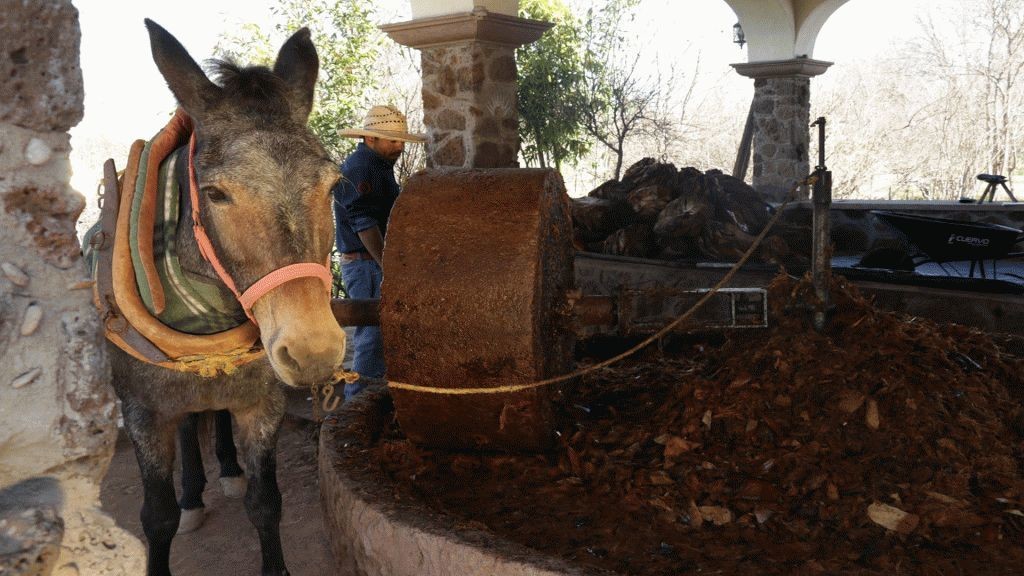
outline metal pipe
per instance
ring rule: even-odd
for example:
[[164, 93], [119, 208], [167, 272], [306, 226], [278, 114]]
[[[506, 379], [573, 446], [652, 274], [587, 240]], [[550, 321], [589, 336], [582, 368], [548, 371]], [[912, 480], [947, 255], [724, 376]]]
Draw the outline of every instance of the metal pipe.
[[813, 313], [813, 325], [819, 333], [825, 329], [827, 311], [830, 305], [829, 296], [830, 259], [831, 255], [830, 220], [830, 208], [832, 197], [832, 188], [831, 173], [825, 165], [825, 134], [826, 118], [820, 117], [810, 126], [818, 126], [819, 143], [818, 148], [819, 162], [815, 169], [815, 178], [812, 197], [813, 213], [812, 238], [812, 281], [818, 301]]

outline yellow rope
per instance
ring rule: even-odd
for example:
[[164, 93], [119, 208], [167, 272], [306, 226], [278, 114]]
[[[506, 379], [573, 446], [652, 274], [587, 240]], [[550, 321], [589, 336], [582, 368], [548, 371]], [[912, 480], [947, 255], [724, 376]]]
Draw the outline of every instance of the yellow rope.
[[233, 373], [242, 365], [263, 357], [266, 352], [260, 347], [239, 349], [222, 354], [192, 355], [179, 357], [172, 360], [172, 367], [177, 371], [192, 373], [208, 378], [216, 377], [220, 374], [229, 375]]
[[806, 179], [797, 183], [791, 191], [789, 196], [779, 207], [748, 249], [739, 260], [720, 281], [688, 310], [653, 335], [645, 339], [625, 352], [596, 364], [567, 374], [530, 383], [481, 388], [444, 388], [411, 384], [393, 381], [388, 381], [388, 387], [392, 389], [447, 395], [495, 394], [502, 393], [513, 393], [562, 382], [596, 371], [631, 356], [651, 343], [658, 340], [688, 319], [697, 311], [718, 291], [729, 282], [752, 255], [770, 230], [778, 220], [786, 206], [794, 199], [797, 189], [804, 184], [813, 185], [817, 177], [811, 175]]

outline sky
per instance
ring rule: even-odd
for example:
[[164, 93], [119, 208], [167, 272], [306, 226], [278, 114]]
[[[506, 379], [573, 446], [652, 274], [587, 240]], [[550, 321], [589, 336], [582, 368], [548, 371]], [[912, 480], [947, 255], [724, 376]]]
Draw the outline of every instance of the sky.
[[[274, 0], [200, 0], [111, 2], [107, 0], [72, 0], [79, 12], [82, 37], [81, 56], [85, 93], [85, 117], [72, 131], [72, 185], [89, 198], [94, 195], [103, 162], [107, 157], [124, 158], [133, 139], [150, 137], [164, 125], [175, 102], [153, 63], [143, 19], [149, 17], [173, 33], [199, 62], [211, 57], [219, 36], [250, 22], [269, 29], [274, 23], [270, 10]], [[697, 51], [701, 57], [701, 73], [711, 80], [707, 85], [717, 98], [732, 95], [750, 101], [751, 80], [739, 77], [727, 64], [746, 61], [746, 51], [732, 43], [732, 27], [737, 19], [724, 0], [643, 0], [640, 14], [631, 28], [642, 43], [642, 67], [692, 66]], [[915, 11], [933, 9], [944, 0], [849, 0], [829, 19], [821, 33], [812, 57], [837, 63], [888, 53], [893, 40], [900, 38], [903, 28], [912, 24]], [[409, 19], [409, 0], [377, 0], [391, 22]]]

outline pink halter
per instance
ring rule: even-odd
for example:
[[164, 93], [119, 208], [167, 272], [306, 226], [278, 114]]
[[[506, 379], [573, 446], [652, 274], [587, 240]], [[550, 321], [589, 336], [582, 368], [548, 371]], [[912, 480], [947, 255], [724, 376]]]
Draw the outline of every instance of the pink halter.
[[196, 136], [194, 131], [189, 143], [189, 161], [188, 165], [190, 182], [189, 191], [192, 205], [193, 231], [201, 253], [214, 269], [221, 280], [235, 295], [249, 319], [255, 325], [259, 325], [252, 313], [252, 306], [263, 296], [277, 287], [291, 280], [304, 277], [317, 277], [323, 281], [328, 292], [332, 287], [333, 277], [329, 269], [322, 264], [310, 262], [291, 264], [275, 270], [269, 273], [250, 286], [244, 293], [240, 293], [233, 280], [224, 268], [217, 257], [212, 244], [201, 222], [200, 214], [197, 182], [194, 163]]

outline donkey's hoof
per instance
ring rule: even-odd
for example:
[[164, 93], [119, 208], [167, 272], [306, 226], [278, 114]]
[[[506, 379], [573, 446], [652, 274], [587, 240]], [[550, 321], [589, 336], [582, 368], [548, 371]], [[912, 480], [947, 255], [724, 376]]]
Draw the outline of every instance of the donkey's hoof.
[[205, 518], [205, 507], [182, 510], [177, 531], [179, 535], [192, 532], [200, 528], [204, 522]]
[[247, 482], [244, 476], [232, 476], [228, 477], [220, 477], [219, 479], [223, 493], [227, 498], [238, 499], [244, 497], [247, 486]]

